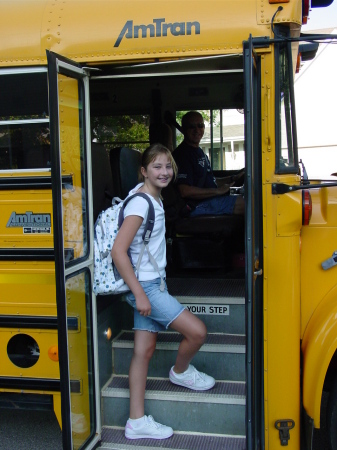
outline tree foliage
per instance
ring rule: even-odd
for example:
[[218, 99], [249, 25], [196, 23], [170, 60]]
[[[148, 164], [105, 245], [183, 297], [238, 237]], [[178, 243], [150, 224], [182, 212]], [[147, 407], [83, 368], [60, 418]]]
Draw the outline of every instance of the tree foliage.
[[149, 138], [149, 116], [145, 115], [129, 116], [131, 115], [125, 115], [121, 116], [115, 116], [95, 117], [91, 118], [92, 138], [97, 142], [104, 143], [111, 147], [114, 146], [121, 146], [125, 145], [132, 146], [140, 150], [144, 149], [148, 146]]

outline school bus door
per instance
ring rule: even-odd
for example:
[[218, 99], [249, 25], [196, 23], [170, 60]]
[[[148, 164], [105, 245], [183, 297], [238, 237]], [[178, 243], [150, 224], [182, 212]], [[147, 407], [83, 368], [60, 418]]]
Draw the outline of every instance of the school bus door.
[[245, 190], [244, 194], [245, 202], [245, 231], [246, 241], [245, 255], [246, 275], [245, 279], [246, 303], [246, 337], [247, 341], [246, 358], [247, 393], [246, 422], [247, 450], [258, 448], [264, 448], [263, 405], [263, 374], [262, 365], [263, 361], [262, 332], [263, 327], [262, 308], [263, 297], [262, 292], [262, 270], [263, 264], [262, 257], [263, 253], [262, 240], [262, 225], [261, 220], [262, 214], [261, 169], [261, 90], [260, 61], [253, 49], [252, 36], [248, 41], [244, 43], [245, 125]]
[[[98, 443], [100, 430], [96, 334], [95, 326], [96, 322], [95, 304], [92, 298], [92, 281], [93, 259], [92, 255], [93, 223], [91, 176], [88, 73], [76, 64], [52, 52], [47, 52], [48, 64], [49, 88], [50, 131], [52, 159], [52, 188], [56, 287], [58, 326], [59, 361], [60, 371], [62, 430], [63, 447], [65, 450], [86, 448], [92, 448]], [[66, 173], [71, 183], [62, 190], [62, 178]]]

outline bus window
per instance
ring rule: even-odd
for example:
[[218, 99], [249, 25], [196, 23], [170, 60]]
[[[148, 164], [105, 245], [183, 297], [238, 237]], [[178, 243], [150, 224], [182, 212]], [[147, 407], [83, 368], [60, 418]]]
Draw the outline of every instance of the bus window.
[[[283, 44], [276, 48], [276, 75], [277, 73], [276, 84], [275, 114], [276, 120], [276, 173], [298, 173], [298, 165], [297, 146], [295, 125], [294, 108], [293, 75], [290, 44]], [[267, 102], [270, 103], [270, 98], [267, 98]]]
[[31, 169], [50, 168], [50, 150], [49, 127], [39, 123], [18, 123], [12, 124], [7, 122], [6, 124], [0, 124], [0, 170]]
[[0, 170], [50, 169], [50, 149], [47, 82], [47, 72], [40, 69], [30, 71], [0, 71]]
[[[244, 147], [244, 119], [243, 110], [233, 109], [216, 109], [212, 110], [201, 110], [206, 124], [203, 138], [200, 142], [200, 146], [211, 162], [212, 169], [216, 171], [227, 170], [239, 170], [243, 168], [245, 164]], [[181, 122], [181, 117], [188, 111], [179, 111], [176, 116], [178, 122]], [[183, 141], [183, 135], [177, 130], [177, 144]]]
[[137, 115], [107, 116], [97, 116], [91, 117], [92, 138], [94, 142], [104, 144], [108, 147], [123, 147], [123, 146], [135, 148], [139, 150], [145, 150], [149, 144], [149, 134], [150, 116], [147, 114]]

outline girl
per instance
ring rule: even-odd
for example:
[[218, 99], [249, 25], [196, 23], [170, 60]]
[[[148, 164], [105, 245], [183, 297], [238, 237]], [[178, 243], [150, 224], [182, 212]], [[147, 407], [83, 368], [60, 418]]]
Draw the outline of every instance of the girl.
[[164, 439], [173, 435], [172, 428], [155, 422], [152, 416], [144, 416], [144, 403], [148, 366], [155, 349], [158, 331], [164, 330], [169, 327], [183, 335], [183, 339], [180, 344], [175, 364], [170, 370], [169, 378], [172, 383], [195, 390], [207, 390], [215, 385], [215, 379], [198, 371], [189, 363], [205, 341], [207, 331], [204, 323], [183, 307], [174, 297], [170, 296], [164, 283], [166, 262], [165, 217], [161, 197], [161, 190], [169, 184], [177, 170], [171, 152], [161, 144], [153, 144], [142, 154], [141, 174], [144, 182], [137, 185], [130, 193], [142, 192], [148, 195], [155, 208], [155, 223], [149, 244], [149, 250], [159, 266], [159, 274], [150, 262], [146, 249], [143, 256], [137, 279], [127, 253], [129, 248], [133, 262], [137, 261], [141, 246], [144, 227], [143, 219], [147, 216], [148, 204], [143, 198], [137, 197], [131, 200], [124, 210], [124, 221], [118, 233], [111, 252], [113, 260], [119, 272], [132, 292], [125, 297], [134, 309], [134, 351], [129, 372], [130, 400], [130, 417], [126, 423], [125, 432], [126, 438], [133, 439], [145, 438]]

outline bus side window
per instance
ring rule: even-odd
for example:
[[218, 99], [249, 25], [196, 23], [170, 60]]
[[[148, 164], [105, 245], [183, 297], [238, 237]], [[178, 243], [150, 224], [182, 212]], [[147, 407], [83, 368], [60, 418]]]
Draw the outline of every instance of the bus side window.
[[275, 63], [277, 76], [276, 80], [275, 101], [276, 133], [275, 137], [276, 157], [276, 173], [298, 173], [298, 155], [294, 103], [293, 74], [291, 54], [291, 47], [287, 44], [281, 44], [276, 47], [275, 56], [276, 60]]
[[19, 73], [14, 68], [12, 72], [0, 73], [0, 170], [50, 169], [50, 147], [47, 78], [46, 70], [27, 69], [26, 73]]

